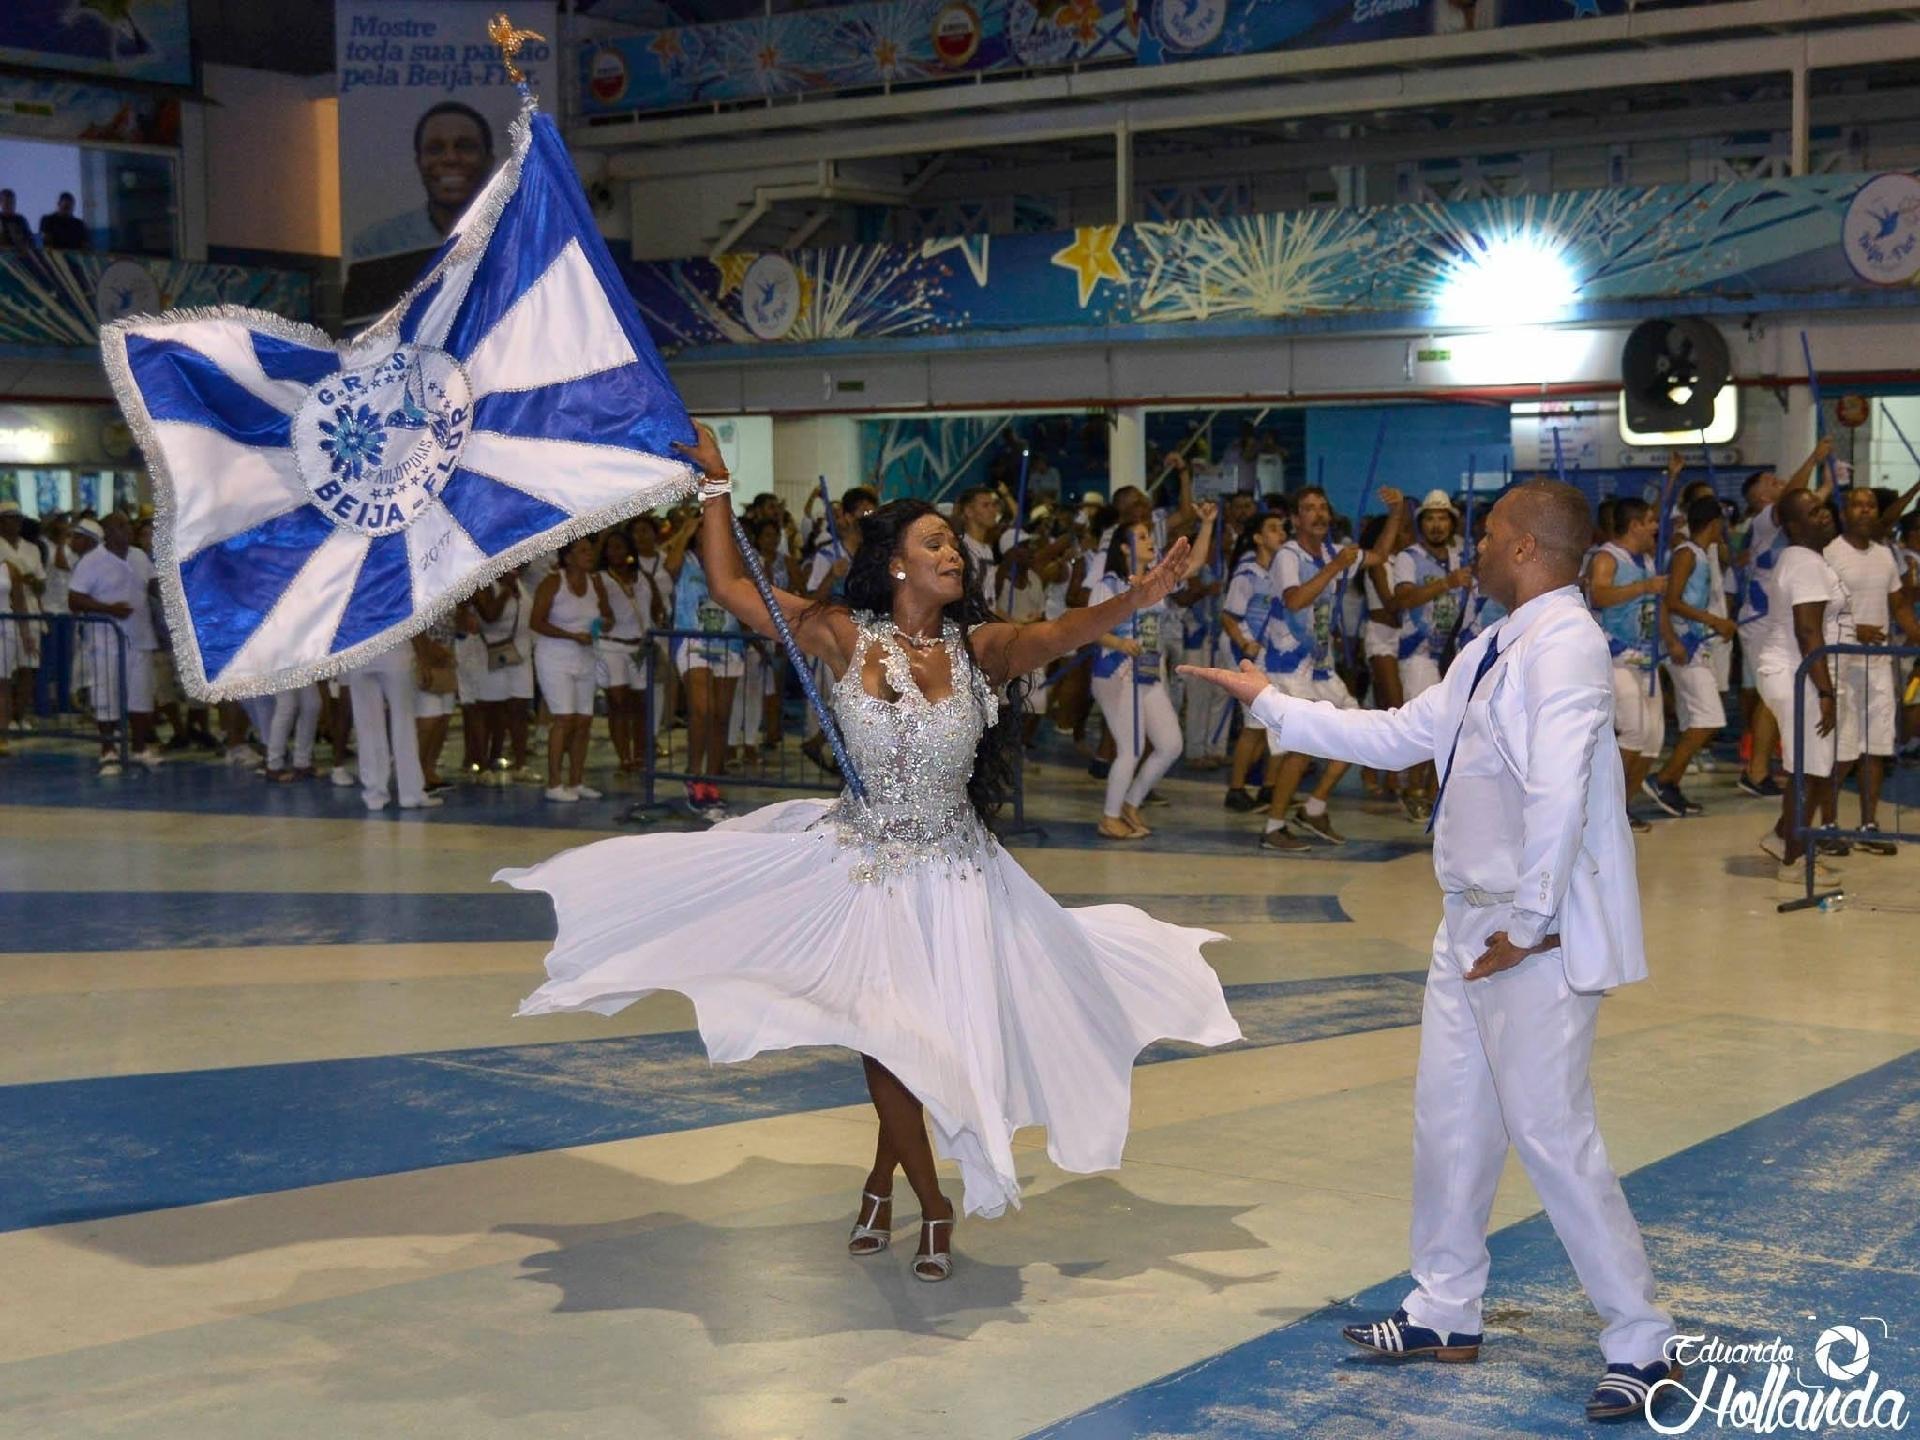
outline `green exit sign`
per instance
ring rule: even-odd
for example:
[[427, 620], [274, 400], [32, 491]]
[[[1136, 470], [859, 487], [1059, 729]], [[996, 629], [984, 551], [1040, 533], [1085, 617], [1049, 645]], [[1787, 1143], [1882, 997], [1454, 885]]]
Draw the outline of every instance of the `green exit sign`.
[[1416, 360], [1420, 363], [1436, 363], [1451, 361], [1451, 349], [1437, 348], [1421, 348], [1416, 350]]

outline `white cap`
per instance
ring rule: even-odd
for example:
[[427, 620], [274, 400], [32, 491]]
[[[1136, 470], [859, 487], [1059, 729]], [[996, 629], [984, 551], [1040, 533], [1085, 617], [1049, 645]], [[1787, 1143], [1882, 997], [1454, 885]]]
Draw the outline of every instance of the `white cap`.
[[1093, 507], [1098, 507], [1106, 503], [1104, 494], [1098, 491], [1090, 490], [1083, 493], [1079, 503], [1082, 508]]
[[91, 518], [81, 518], [72, 528], [75, 533], [85, 535], [96, 542], [104, 541], [104, 531], [99, 522]]

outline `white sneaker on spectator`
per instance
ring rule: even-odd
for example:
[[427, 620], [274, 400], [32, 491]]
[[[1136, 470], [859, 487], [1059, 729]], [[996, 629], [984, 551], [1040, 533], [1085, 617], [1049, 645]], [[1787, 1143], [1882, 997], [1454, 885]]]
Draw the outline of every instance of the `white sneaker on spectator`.
[[123, 772], [118, 758], [109, 756], [101, 759], [98, 766], [97, 774], [102, 777], [111, 776], [118, 776]]
[[1774, 832], [1770, 830], [1760, 837], [1759, 844], [1762, 851], [1777, 862], [1785, 864], [1785, 842]]
[[441, 806], [445, 803], [442, 797], [432, 794], [427, 794], [415, 800], [404, 800], [400, 802], [400, 809], [413, 809], [436, 808]]
[[262, 768], [263, 762], [250, 746], [240, 745], [228, 748], [226, 759], [227, 763], [236, 768], [257, 769]]
[[597, 800], [603, 798], [603, 792], [589, 785], [581, 784], [572, 788], [579, 799], [586, 800]]
[[388, 802], [385, 796], [377, 797], [363, 795], [363, 803], [370, 812], [379, 812], [384, 810]]
[[144, 749], [135, 753], [132, 757], [134, 761], [150, 769], [158, 768], [166, 762], [163, 755], [157, 745], [150, 745]]
[[544, 792], [544, 799], [558, 803], [576, 803], [579, 799], [578, 794], [564, 786], [547, 787]]
[[351, 768], [343, 766], [336, 766], [331, 772], [330, 778], [333, 786], [340, 788], [348, 788], [358, 784], [357, 776]]

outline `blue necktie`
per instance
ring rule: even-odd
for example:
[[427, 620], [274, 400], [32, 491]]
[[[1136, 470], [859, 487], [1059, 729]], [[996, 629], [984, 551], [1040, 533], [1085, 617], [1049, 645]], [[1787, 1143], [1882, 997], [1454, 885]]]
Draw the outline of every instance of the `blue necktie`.
[[[1433, 831], [1466, 721], [1466, 712], [1463, 707], [1462, 721], [1454, 737], [1433, 806], [1430, 812], [1426, 827], [1428, 834]], [[1496, 641], [1490, 640], [1488, 647], [1483, 653], [1468, 692], [1467, 703], [1469, 707], [1473, 696], [1481, 682], [1499, 658], [1500, 651]]]

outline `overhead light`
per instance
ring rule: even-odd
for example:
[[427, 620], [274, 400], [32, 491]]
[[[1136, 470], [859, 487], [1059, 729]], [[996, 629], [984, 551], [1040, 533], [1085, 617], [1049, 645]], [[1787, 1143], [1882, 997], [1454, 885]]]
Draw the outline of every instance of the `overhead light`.
[[1443, 323], [1488, 328], [1544, 324], [1564, 318], [1577, 296], [1578, 286], [1561, 244], [1542, 232], [1518, 232], [1489, 240], [1475, 238], [1451, 264], [1440, 282], [1437, 312]]

